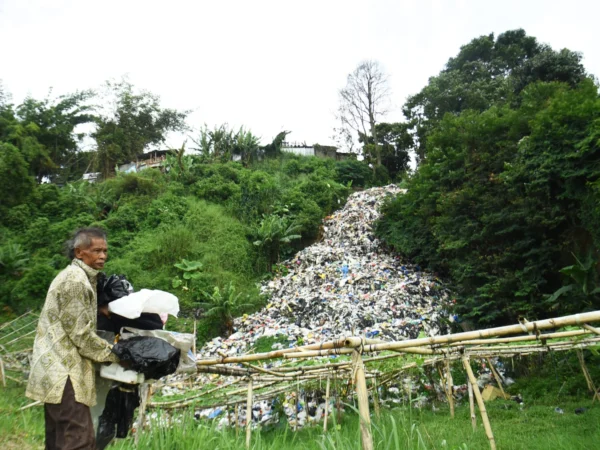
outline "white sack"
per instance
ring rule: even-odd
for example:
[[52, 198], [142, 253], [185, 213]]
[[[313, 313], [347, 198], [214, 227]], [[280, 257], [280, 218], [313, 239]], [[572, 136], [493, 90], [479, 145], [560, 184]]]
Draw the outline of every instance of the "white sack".
[[143, 313], [157, 313], [155, 314], [168, 313], [176, 318], [179, 311], [179, 305], [178, 298], [174, 295], [164, 291], [143, 289], [129, 295], [113, 301], [108, 304], [108, 308], [110, 312], [117, 314], [130, 319], [136, 319]]

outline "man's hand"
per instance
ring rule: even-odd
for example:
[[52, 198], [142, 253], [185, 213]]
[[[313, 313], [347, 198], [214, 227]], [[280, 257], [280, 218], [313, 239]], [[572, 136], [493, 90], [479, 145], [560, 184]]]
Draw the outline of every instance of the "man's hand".
[[104, 305], [98, 307], [98, 313], [103, 315], [107, 317], [108, 318], [110, 318], [110, 313], [108, 308], [108, 304], [104, 304]]
[[127, 370], [131, 370], [131, 361], [125, 360], [120, 360], [119, 363], [123, 368]]

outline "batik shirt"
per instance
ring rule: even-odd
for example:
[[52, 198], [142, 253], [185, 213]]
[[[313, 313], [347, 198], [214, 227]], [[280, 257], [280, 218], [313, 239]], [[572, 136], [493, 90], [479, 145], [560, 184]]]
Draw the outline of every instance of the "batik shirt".
[[31, 369], [26, 392], [26, 397], [46, 403], [57, 404], [61, 402], [66, 381], [70, 378], [74, 391], [76, 401], [92, 407], [96, 402], [94, 362], [117, 362], [118, 358], [111, 352], [112, 346], [96, 334], [97, 315], [97, 304], [96, 281], [98, 271], [91, 268], [78, 259], [74, 259], [71, 264], [58, 275], [51, 284], [38, 323], [33, 349]]

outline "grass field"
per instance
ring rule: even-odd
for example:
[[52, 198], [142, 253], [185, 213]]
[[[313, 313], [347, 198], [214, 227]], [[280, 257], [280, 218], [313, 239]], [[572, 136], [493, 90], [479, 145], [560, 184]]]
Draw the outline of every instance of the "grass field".
[[[486, 404], [499, 449], [592, 449], [600, 447], [600, 404], [592, 404], [591, 397], [586, 395], [568, 396], [545, 393], [540, 398], [525, 398], [524, 408], [511, 401], [496, 400]], [[462, 404], [457, 409], [455, 418], [451, 419], [445, 404], [440, 404], [437, 411], [405, 407], [383, 410], [381, 418], [373, 417], [373, 432], [376, 449], [484, 449], [489, 448], [479, 417], [476, 432], [472, 431], [469, 416], [468, 404]], [[171, 426], [161, 426], [157, 423], [141, 435], [137, 448], [155, 450], [222, 449], [244, 449], [245, 431], [241, 429], [238, 437], [234, 430], [218, 431], [208, 422], [197, 422], [192, 416], [183, 414], [170, 421]], [[330, 431], [324, 436], [321, 427], [313, 427], [294, 432], [285, 427], [263, 432], [253, 432], [252, 449], [360, 449], [358, 418], [350, 412], [344, 416], [340, 424], [330, 423]], [[0, 387], [0, 448], [12, 450], [43, 449], [43, 410], [40, 406], [17, 412], [19, 407], [31, 402], [24, 397], [24, 387], [9, 380], [7, 388]], [[112, 444], [110, 450], [127, 450], [136, 448], [132, 437]], [[582, 415], [575, 415], [574, 410], [581, 407], [588, 408]], [[556, 406], [562, 408], [564, 414], [555, 413]], [[166, 423], [165, 417], [159, 418], [159, 422]]]

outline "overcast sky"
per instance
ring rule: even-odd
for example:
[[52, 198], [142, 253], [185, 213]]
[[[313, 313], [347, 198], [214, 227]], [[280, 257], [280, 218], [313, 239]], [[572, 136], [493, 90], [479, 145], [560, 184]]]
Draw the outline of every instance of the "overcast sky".
[[[266, 145], [280, 130], [292, 130], [289, 140], [331, 144], [338, 100], [337, 91], [345, 85], [346, 77], [362, 59], [378, 60], [390, 77], [393, 108], [387, 120], [401, 119], [400, 109], [408, 95], [418, 92], [464, 44], [477, 36], [520, 28], [556, 49], [567, 48], [584, 53], [584, 66], [591, 74], [600, 75], [597, 23], [600, 12], [600, 1], [594, 0], [477, 0], [383, 0], [379, 1], [335, 0], [270, 1], [252, 0], [227, 1], [75, 0], [0, 0], [0, 79], [17, 104], [27, 95], [43, 98], [51, 87], [56, 95], [100, 86], [105, 80], [126, 75], [135, 86], [149, 90], [161, 96], [163, 107], [194, 110], [189, 120], [191, 126], [214, 125], [226, 122], [235, 127], [242, 125], [252, 130]], [[168, 145], [179, 146], [181, 137], [173, 136]]]

